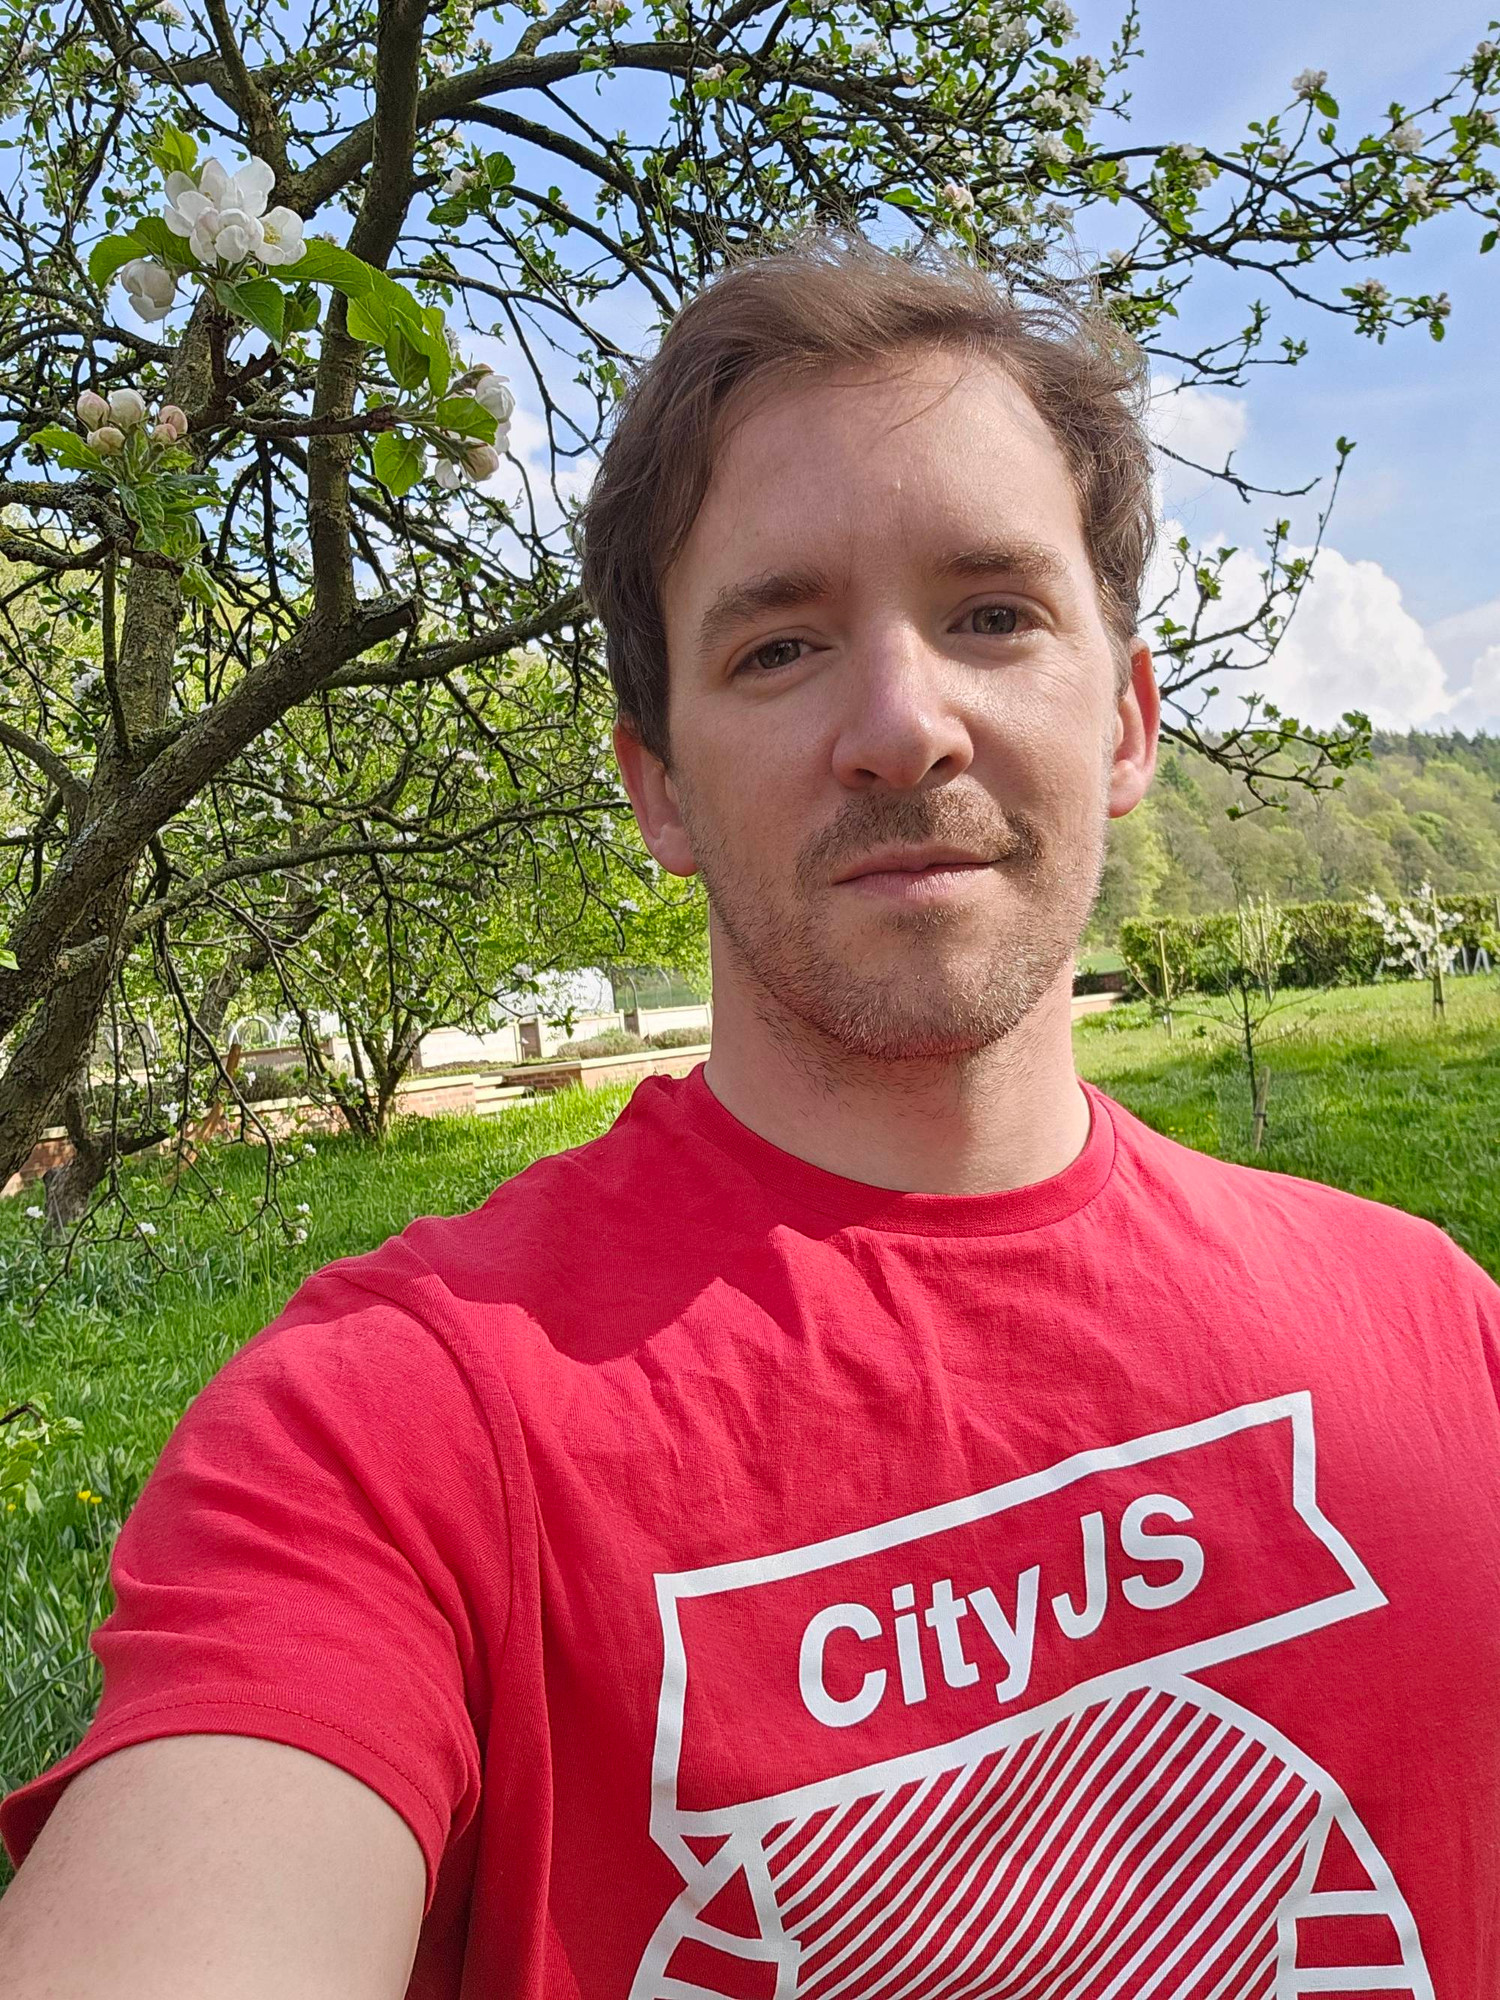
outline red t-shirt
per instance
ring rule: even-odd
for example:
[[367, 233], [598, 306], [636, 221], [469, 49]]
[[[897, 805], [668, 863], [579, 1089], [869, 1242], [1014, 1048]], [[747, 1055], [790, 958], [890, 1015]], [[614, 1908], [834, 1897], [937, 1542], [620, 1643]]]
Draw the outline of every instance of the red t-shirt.
[[1154, 1133], [1091, 1087], [1092, 1130], [1081, 1156], [1048, 1182], [992, 1196], [897, 1195], [826, 1174], [749, 1134], [694, 1076], [643, 1084], [608, 1136], [535, 1165], [466, 1217], [420, 1221], [376, 1252], [320, 1272], [192, 1404], [118, 1541], [117, 1610], [98, 1635], [106, 1693], [82, 1749], [6, 1803], [4, 1835], [22, 1853], [73, 1772], [120, 1745], [185, 1731], [263, 1735], [326, 1757], [375, 1788], [412, 1826], [427, 1859], [430, 1896], [411, 1994], [525, 2000], [1282, 2000], [1308, 1992], [1495, 2000], [1500, 1965], [1500, 1289], [1431, 1224], [1320, 1186], [1207, 1159]]

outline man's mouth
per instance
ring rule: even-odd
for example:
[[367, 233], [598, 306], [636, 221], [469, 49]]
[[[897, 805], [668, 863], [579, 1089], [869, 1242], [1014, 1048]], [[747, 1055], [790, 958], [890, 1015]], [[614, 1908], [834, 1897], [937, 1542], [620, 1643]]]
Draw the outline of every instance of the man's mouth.
[[931, 845], [880, 848], [846, 866], [834, 879], [836, 885], [867, 893], [904, 900], [925, 900], [960, 892], [994, 869], [1000, 857], [949, 846]]

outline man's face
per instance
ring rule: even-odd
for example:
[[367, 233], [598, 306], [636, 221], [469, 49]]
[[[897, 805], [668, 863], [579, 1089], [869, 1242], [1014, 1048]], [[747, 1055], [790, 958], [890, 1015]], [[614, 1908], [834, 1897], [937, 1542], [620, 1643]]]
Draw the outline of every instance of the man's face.
[[622, 759], [650, 846], [668, 869], [705, 876], [721, 979], [725, 954], [767, 1018], [792, 1016], [847, 1053], [878, 1061], [961, 1056], [992, 1044], [1022, 1020], [1067, 967], [1097, 889], [1108, 815], [1136, 804], [1151, 774], [1139, 699], [1154, 700], [1144, 648], [1123, 703], [1066, 464], [1033, 406], [998, 367], [925, 352], [889, 368], [768, 391], [728, 437], [691, 535], [663, 585], [669, 664], [669, 768], [621, 736]]

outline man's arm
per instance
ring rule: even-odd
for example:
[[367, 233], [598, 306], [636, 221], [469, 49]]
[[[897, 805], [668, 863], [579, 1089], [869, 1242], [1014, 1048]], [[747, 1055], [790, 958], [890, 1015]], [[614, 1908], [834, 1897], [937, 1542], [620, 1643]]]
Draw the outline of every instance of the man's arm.
[[327, 1761], [274, 1742], [225, 1735], [190, 1735], [151, 1741], [114, 1752], [73, 1779], [0, 1906], [0, 1981], [9, 2000], [300, 2000], [399, 2000], [406, 1990], [423, 1909], [425, 1872], [421, 1848], [404, 1821], [374, 1791]]

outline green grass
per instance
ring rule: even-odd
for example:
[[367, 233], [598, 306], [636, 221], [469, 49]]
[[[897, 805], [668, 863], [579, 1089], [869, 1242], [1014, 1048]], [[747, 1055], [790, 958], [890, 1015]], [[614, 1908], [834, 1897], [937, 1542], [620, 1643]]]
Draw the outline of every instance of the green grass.
[[[611, 1122], [628, 1093], [570, 1091], [487, 1119], [406, 1120], [377, 1154], [348, 1139], [318, 1140], [316, 1153], [285, 1173], [280, 1201], [291, 1225], [308, 1228], [307, 1242], [295, 1246], [273, 1224], [231, 1234], [195, 1201], [165, 1202], [157, 1173], [131, 1177], [136, 1216], [154, 1221], [156, 1261], [141, 1242], [104, 1242], [88, 1247], [62, 1279], [23, 1200], [0, 1203], [0, 1409], [40, 1394], [55, 1414], [79, 1417], [84, 1431], [45, 1460], [36, 1480], [38, 1512], [0, 1510], [0, 1789], [9, 1789], [73, 1746], [97, 1701], [98, 1681], [86, 1637], [102, 1613], [108, 1548], [183, 1407], [219, 1366], [279, 1310], [303, 1277], [324, 1263], [370, 1249], [422, 1212], [458, 1212], [480, 1203], [496, 1184], [540, 1155], [593, 1137]], [[261, 1200], [264, 1154], [234, 1146], [213, 1161], [229, 1214], [248, 1226]]]
[[1272, 1074], [1267, 1143], [1259, 1155], [1250, 1151], [1250, 1097], [1244, 1060], [1223, 1019], [1180, 1015], [1171, 1039], [1138, 1002], [1081, 1019], [1074, 1031], [1079, 1070], [1155, 1128], [1205, 1152], [1326, 1182], [1436, 1221], [1493, 1274], [1500, 1278], [1500, 980], [1472, 977], [1449, 982], [1446, 1021], [1434, 1024], [1428, 987], [1403, 982], [1286, 997], [1292, 1002], [1266, 1025], [1263, 1058]]
[[[213, 1159], [231, 1226], [190, 1200], [167, 1202], [157, 1167], [140, 1167], [129, 1183], [137, 1217], [154, 1222], [156, 1261], [140, 1241], [93, 1244], [62, 1277], [20, 1199], [0, 1206], [0, 1407], [41, 1394], [56, 1414], [81, 1418], [83, 1434], [54, 1451], [37, 1478], [36, 1511], [0, 1512], [0, 1784], [8, 1789], [75, 1743], [98, 1695], [86, 1637], [104, 1607], [106, 1552], [183, 1405], [230, 1354], [278, 1311], [303, 1275], [332, 1259], [370, 1249], [421, 1212], [460, 1212], [538, 1155], [588, 1139], [609, 1124], [627, 1093], [623, 1090], [563, 1093], [486, 1120], [415, 1120], [399, 1124], [384, 1151], [371, 1154], [351, 1140], [326, 1140], [286, 1174], [280, 1202], [288, 1223], [309, 1231], [301, 1246], [275, 1226], [254, 1225], [265, 1155], [232, 1147]], [[1074, 1033], [1080, 1070], [1156, 1128], [1208, 1152], [1329, 1182], [1430, 1217], [1500, 1277], [1500, 980], [1453, 981], [1446, 1023], [1433, 1025], [1427, 989], [1399, 983], [1316, 995], [1290, 1006], [1271, 1023], [1264, 1057], [1273, 1074], [1268, 1145], [1258, 1157], [1249, 1152], [1249, 1096], [1243, 1064], [1223, 1019], [1182, 1016], [1171, 1039], [1138, 1002], [1081, 1019]]]

